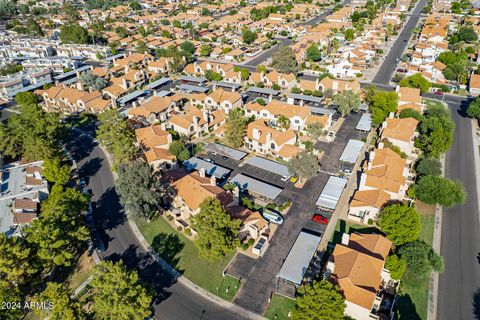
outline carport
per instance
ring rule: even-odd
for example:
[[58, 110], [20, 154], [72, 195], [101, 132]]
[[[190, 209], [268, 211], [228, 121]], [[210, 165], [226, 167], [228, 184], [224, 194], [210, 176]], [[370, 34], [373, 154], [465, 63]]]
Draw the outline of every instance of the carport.
[[130, 103], [131, 103], [136, 100], [143, 96], [144, 96], [150, 93], [150, 91], [148, 90], [137, 90], [122, 97], [118, 99], [118, 102], [120, 106], [125, 106]]
[[327, 209], [333, 211], [335, 210], [338, 201], [348, 181], [345, 179], [334, 176], [330, 176], [330, 177], [325, 186], [316, 203], [318, 207]]
[[148, 89], [155, 89], [164, 85], [171, 82], [172, 81], [168, 78], [162, 78], [150, 83], [145, 87]]
[[280, 270], [277, 276], [277, 288], [279, 278], [291, 283], [298, 287], [300, 286], [311, 261], [315, 254], [321, 239], [321, 236], [312, 232], [307, 232], [302, 230], [299, 234]]
[[286, 178], [288, 179], [291, 175], [289, 171], [287, 166], [284, 165], [277, 162], [256, 156], [254, 156], [246, 161], [245, 163], [273, 173]]
[[248, 88], [247, 92], [250, 92], [255, 94], [271, 96], [275, 96], [279, 95], [280, 91], [267, 88], [251, 87], [249, 88]]
[[202, 84], [206, 82], [206, 79], [202, 77], [185, 76], [181, 76], [177, 79], [181, 81], [191, 82], [199, 84]]
[[198, 86], [186, 84], [182, 84], [177, 87], [178, 89], [179, 90], [183, 92], [190, 92], [205, 93], [209, 91], [209, 89], [208, 87]]
[[315, 115], [325, 115], [329, 116], [334, 114], [334, 111], [331, 109], [324, 108], [312, 106], [309, 106], [310, 112]]
[[238, 174], [232, 178], [230, 182], [238, 185], [241, 191], [248, 191], [252, 196], [260, 198], [262, 200], [273, 202], [278, 196], [282, 191], [282, 189], [242, 174]]
[[287, 103], [292, 104], [300, 104], [298, 105], [302, 106], [305, 104], [313, 105], [318, 107], [321, 103], [323, 99], [322, 97], [311, 96], [307, 95], [290, 93], [288, 96]]
[[190, 171], [197, 170], [195, 171], [205, 170], [205, 173], [210, 176], [213, 176], [218, 179], [222, 179], [226, 177], [226, 176], [232, 171], [223, 167], [206, 161], [197, 157], [193, 157], [183, 162], [183, 164], [186, 170]]
[[237, 83], [233, 83], [221, 81], [222, 82], [216, 82], [215, 85], [219, 87], [229, 89], [233, 92], [234, 92], [241, 88], [243, 86]]
[[364, 112], [366, 113], [363, 113], [356, 127], [356, 130], [367, 132], [368, 132], [371, 130], [372, 126], [372, 120], [371, 115], [372, 114]]
[[206, 150], [211, 152], [213, 153], [217, 153], [223, 156], [225, 156], [237, 161], [243, 159], [247, 154], [248, 153], [232, 148], [216, 143], [209, 143], [205, 148]]
[[350, 139], [344, 149], [340, 157], [340, 161], [348, 163], [353, 164], [357, 161], [359, 155], [364, 145], [363, 141], [358, 140]]

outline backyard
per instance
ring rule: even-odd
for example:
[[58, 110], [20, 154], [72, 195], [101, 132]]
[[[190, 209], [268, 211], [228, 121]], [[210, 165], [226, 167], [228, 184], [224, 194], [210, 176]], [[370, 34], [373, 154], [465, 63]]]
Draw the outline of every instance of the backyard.
[[199, 286], [216, 295], [228, 301], [232, 301], [239, 288], [239, 283], [237, 279], [229, 276], [223, 276], [223, 272], [226, 267], [233, 257], [234, 253], [230, 254], [220, 261], [211, 262], [199, 257], [198, 251], [194, 244], [182, 234], [170, 226], [167, 221], [160, 217], [150, 222], [138, 222], [137, 225], [147, 241], [160, 256], [173, 267], [187, 278]]

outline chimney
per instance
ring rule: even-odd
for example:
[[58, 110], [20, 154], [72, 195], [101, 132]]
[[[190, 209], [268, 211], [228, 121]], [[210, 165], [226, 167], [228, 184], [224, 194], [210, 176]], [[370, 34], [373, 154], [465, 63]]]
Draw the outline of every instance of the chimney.
[[239, 188], [238, 186], [234, 186], [236, 187], [232, 190], [233, 200], [233, 204], [238, 206], [240, 203], [240, 193]]
[[342, 236], [341, 244], [346, 245], [344, 246], [348, 246], [349, 242], [349, 234], [347, 233], [343, 233]]
[[210, 175], [210, 184], [211, 186], [215, 186], [217, 185], [216, 182], [216, 177], [212, 175], [211, 177]]
[[205, 169], [204, 168], [200, 168], [199, 172], [198, 170], [199, 176], [204, 178], [205, 176]]
[[210, 116], [208, 111], [203, 111], [202, 114], [203, 112], [203, 116], [204, 120], [208, 123], [210, 123]]

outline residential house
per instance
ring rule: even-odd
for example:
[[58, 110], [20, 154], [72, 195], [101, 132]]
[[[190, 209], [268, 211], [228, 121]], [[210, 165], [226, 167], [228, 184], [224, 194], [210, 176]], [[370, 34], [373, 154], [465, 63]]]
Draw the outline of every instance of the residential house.
[[480, 94], [480, 75], [478, 74], [472, 74], [469, 81], [469, 92], [474, 96], [479, 96]]
[[147, 161], [153, 168], [156, 171], [161, 169], [165, 171], [176, 167], [176, 157], [170, 153], [168, 149], [170, 144], [172, 141], [172, 137], [170, 133], [164, 130], [164, 126], [160, 125], [152, 125], [144, 128], [140, 128], [135, 130], [136, 139], [142, 150]]
[[383, 123], [381, 128], [380, 135], [380, 143], [386, 144], [385, 140], [400, 148], [400, 151], [405, 153], [409, 157], [415, 156], [418, 152], [414, 145], [414, 142], [417, 135], [416, 128], [419, 122], [419, 121], [413, 118], [387, 118]]
[[396, 91], [399, 97], [397, 112], [400, 112], [405, 109], [412, 109], [417, 111], [423, 114], [424, 105], [422, 102], [422, 98], [420, 94], [420, 89], [416, 88], [412, 88], [396, 86]]
[[[354, 319], [361, 320], [365, 320], [380, 319], [379, 314], [384, 313], [386, 318], [390, 318], [390, 313], [393, 306], [393, 297], [399, 284], [391, 278], [390, 273], [385, 267], [385, 261], [392, 247], [392, 242], [381, 235], [375, 234], [364, 234], [354, 233], [350, 235], [343, 234], [342, 239], [342, 243], [336, 245], [334, 250], [327, 264], [325, 275], [332, 282], [339, 286], [341, 292], [345, 299], [345, 314]], [[391, 299], [386, 305], [391, 306], [385, 310], [381, 308], [383, 299]]]

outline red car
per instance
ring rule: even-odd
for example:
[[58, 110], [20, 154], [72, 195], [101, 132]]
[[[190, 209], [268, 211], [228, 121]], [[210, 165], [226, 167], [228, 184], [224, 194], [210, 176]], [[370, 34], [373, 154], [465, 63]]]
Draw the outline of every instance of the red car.
[[441, 91], [435, 91], [434, 94], [437, 95], [442, 96], [443, 94], [443, 92]]
[[325, 217], [319, 214], [314, 214], [313, 218], [312, 216], [312, 221], [322, 224], [328, 224], [328, 219]]

